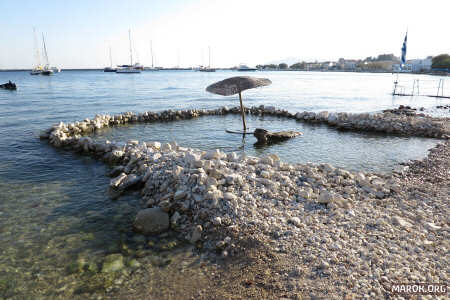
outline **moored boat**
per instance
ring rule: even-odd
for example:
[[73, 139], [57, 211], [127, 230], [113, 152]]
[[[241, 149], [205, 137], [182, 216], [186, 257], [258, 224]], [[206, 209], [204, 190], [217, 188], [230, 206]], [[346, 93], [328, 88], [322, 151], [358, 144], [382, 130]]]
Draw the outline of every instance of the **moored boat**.
[[244, 64], [240, 64], [238, 68], [237, 67], [237, 71], [255, 71], [258, 69], [254, 68], [251, 68]]
[[142, 71], [143, 69], [142, 65], [138, 64], [139, 63], [133, 64], [132, 44], [131, 41], [131, 30], [129, 30], [129, 34], [130, 52], [130, 65], [125, 65], [119, 66], [119, 67], [116, 71], [116, 73], [124, 74], [137, 73], [141, 73], [141, 69]]

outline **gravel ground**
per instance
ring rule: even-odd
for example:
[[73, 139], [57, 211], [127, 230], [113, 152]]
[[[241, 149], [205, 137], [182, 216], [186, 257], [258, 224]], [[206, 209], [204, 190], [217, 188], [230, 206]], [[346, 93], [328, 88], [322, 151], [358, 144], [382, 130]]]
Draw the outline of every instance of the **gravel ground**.
[[[413, 161], [407, 164], [406, 171], [401, 174], [393, 174], [392, 179], [402, 188], [386, 197], [379, 199], [367, 193], [358, 195], [350, 208], [315, 203], [306, 201], [300, 210], [296, 210], [297, 204], [288, 202], [274, 206], [267, 217], [279, 222], [269, 222], [267, 227], [249, 224], [222, 234], [230, 236], [236, 245], [229, 257], [200, 250], [205, 263], [201, 273], [190, 274], [189, 278], [159, 282], [160, 291], [147, 288], [155, 285], [151, 278], [140, 275], [140, 279], [133, 280], [133, 292], [124, 288], [112, 298], [134, 299], [138, 298], [157, 299], [388, 299], [394, 297], [387, 290], [393, 282], [427, 282], [448, 284], [449, 260], [448, 251], [449, 247], [450, 143], [446, 142], [431, 150], [429, 156], [421, 161]], [[288, 209], [301, 221], [293, 219], [286, 222], [281, 220]], [[416, 296], [411, 299], [434, 299], [438, 296]], [[163, 295], [160, 290], [171, 291]]]

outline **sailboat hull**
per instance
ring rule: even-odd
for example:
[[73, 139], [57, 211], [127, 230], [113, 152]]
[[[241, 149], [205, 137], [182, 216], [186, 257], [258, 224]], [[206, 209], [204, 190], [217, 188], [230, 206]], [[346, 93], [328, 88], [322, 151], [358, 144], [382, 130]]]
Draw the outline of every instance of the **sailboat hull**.
[[116, 72], [116, 73], [127, 74], [137, 73], [141, 73], [141, 70], [137, 69], [118, 69]]
[[104, 69], [104, 72], [115, 72], [118, 70], [111, 68], [108, 67]]
[[39, 74], [46, 76], [54, 75], [52, 74], [55, 73], [51, 70], [45, 70], [43, 71]]

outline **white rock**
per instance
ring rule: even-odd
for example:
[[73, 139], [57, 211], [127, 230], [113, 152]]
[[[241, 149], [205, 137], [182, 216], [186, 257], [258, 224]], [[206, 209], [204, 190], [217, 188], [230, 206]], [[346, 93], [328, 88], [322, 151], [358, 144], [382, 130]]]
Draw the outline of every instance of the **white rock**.
[[301, 226], [301, 220], [297, 217], [291, 217], [289, 220], [289, 222], [293, 224], [294, 226], [299, 227]]
[[175, 194], [174, 195], [174, 200], [177, 201], [182, 199], [186, 197], [186, 190], [182, 189], [181, 190], [177, 190]]
[[270, 178], [271, 176], [270, 172], [268, 171], [262, 171], [260, 175], [262, 176], [260, 177], [266, 178]]
[[318, 203], [329, 203], [333, 201], [335, 197], [334, 193], [326, 191], [321, 191], [318, 197]]
[[114, 187], [118, 187], [127, 177], [128, 176], [124, 173], [122, 173], [115, 178], [111, 179], [110, 184], [110, 186]]
[[408, 228], [412, 227], [412, 224], [410, 223], [398, 216], [393, 216], [391, 220], [392, 224], [398, 226], [406, 228]]
[[169, 152], [172, 151], [172, 145], [168, 143], [164, 143], [161, 147], [161, 151], [165, 152]]
[[159, 142], [153, 141], [155, 142], [148, 142], [146, 143], [147, 147], [150, 147], [155, 149], [158, 150], [161, 148], [161, 143]]
[[223, 196], [225, 200], [230, 201], [235, 200], [237, 199], [236, 195], [230, 192], [225, 192]]
[[429, 222], [425, 224], [428, 229], [431, 230], [438, 230], [442, 228], [441, 226], [438, 226], [431, 222]]
[[215, 225], [217, 225], [215, 226], [221, 225], [221, 219], [218, 215], [217, 217], [213, 218], [211, 222]]

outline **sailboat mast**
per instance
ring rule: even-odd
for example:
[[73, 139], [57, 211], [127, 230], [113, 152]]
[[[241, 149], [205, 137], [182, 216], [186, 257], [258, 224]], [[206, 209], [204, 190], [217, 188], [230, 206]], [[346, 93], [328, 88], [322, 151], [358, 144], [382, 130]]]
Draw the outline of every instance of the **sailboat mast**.
[[45, 58], [46, 66], [49, 66], [49, 61], [47, 52], [46, 47], [44, 36], [42, 33], [43, 46], [44, 48], [44, 54]]
[[131, 30], [129, 30], [129, 36], [130, 52], [130, 66], [134, 65], [133, 64], [132, 50], [131, 37]]
[[34, 46], [36, 51], [35, 56], [37, 64], [37, 68], [38, 67], [41, 65], [39, 49], [37, 40], [36, 31], [34, 27], [33, 26], [34, 40]]
[[154, 59], [153, 54], [152, 41], [150, 41], [151, 58], [152, 63], [151, 66], [153, 70], [154, 67]]
[[112, 59], [111, 46], [109, 46], [109, 50], [110, 62], [110, 66], [112, 69]]
[[210, 54], [210, 46], [208, 46], [209, 54], [209, 59], [208, 68], [210, 68], [211, 67], [210, 62], [210, 57], [211, 59]]

